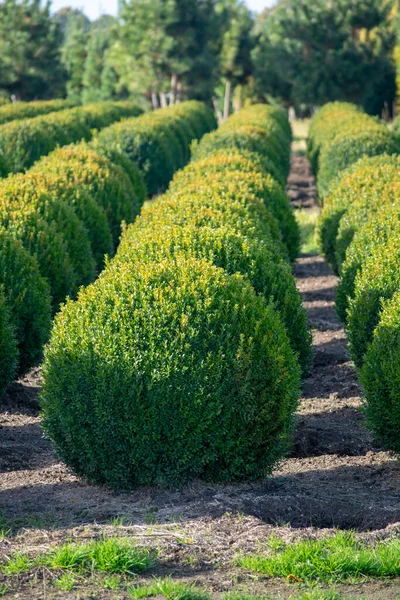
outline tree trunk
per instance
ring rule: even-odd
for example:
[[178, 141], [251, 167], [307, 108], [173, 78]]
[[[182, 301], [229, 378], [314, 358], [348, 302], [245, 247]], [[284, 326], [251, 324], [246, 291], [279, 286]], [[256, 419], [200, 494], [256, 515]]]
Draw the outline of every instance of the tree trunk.
[[176, 101], [177, 90], [178, 78], [177, 74], [173, 73], [171, 77], [171, 81], [170, 100], [170, 105], [174, 105]]
[[176, 103], [181, 103], [182, 99], [182, 82], [178, 81], [177, 84], [177, 90]]
[[223, 119], [223, 114], [220, 109], [218, 103], [217, 99], [214, 97], [212, 98], [215, 111], [217, 115], [218, 122], [221, 123], [222, 123]]
[[234, 109], [235, 113], [239, 112], [241, 110], [243, 101], [243, 87], [244, 86], [240, 85], [235, 88], [233, 104], [234, 104]]
[[155, 110], [159, 108], [159, 103], [157, 94], [154, 92], [153, 91], [151, 95], [153, 108]]
[[160, 92], [160, 97], [161, 107], [165, 108], [166, 107], [168, 106], [166, 94], [164, 92]]
[[223, 119], [224, 121], [228, 118], [229, 114], [230, 105], [231, 87], [231, 81], [227, 80], [225, 88], [224, 106]]

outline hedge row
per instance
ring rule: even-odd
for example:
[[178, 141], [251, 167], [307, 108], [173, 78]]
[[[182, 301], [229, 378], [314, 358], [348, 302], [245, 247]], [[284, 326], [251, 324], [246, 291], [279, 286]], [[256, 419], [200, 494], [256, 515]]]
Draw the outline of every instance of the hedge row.
[[310, 128], [308, 144], [308, 155], [317, 180], [319, 196], [324, 199], [335, 180], [332, 190], [334, 194], [339, 174], [365, 156], [376, 156], [384, 153], [393, 154], [400, 152], [400, 143], [398, 137], [376, 118], [363, 113], [361, 109], [349, 103], [334, 102], [326, 104], [313, 118]]
[[[303, 309], [291, 273], [288, 247], [281, 238], [280, 223], [274, 213], [284, 210], [276, 185], [262, 165], [264, 144], [256, 155], [230, 145], [228, 149], [191, 164], [177, 175], [168, 192], [143, 208], [141, 215], [124, 233], [117, 253], [95, 283], [80, 291], [77, 302], [68, 301], [56, 318], [44, 365], [44, 389], [42, 397], [44, 426], [60, 457], [77, 473], [97, 483], [125, 489], [139, 484], [178, 486], [195, 477], [221, 481], [257, 478], [269, 472], [287, 449], [298, 399], [300, 378], [299, 355], [305, 368], [310, 358], [310, 338]], [[256, 141], [275, 127], [285, 144], [289, 145], [289, 132], [280, 114], [257, 106], [242, 112], [244, 122], [253, 119], [257, 124]], [[112, 129], [116, 132], [126, 131], [126, 124]], [[198, 146], [196, 153], [211, 139], [207, 137]], [[240, 127], [240, 114], [231, 119]], [[226, 136], [227, 127], [221, 127], [221, 136]], [[277, 158], [276, 169], [282, 168]]]
[[[146, 196], [146, 190], [140, 170], [117, 146], [106, 148], [95, 139], [90, 146], [86, 143], [62, 147], [43, 158], [24, 174], [11, 175], [0, 182], [0, 235], [4, 235], [8, 244], [0, 242], [0, 295], [11, 308], [12, 335], [18, 346], [19, 358], [18, 373], [24, 373], [41, 359], [43, 345], [49, 337], [51, 315], [68, 296], [75, 297], [79, 287], [90, 283], [103, 266], [105, 254], [112, 255], [118, 243], [121, 232], [121, 222], [130, 223], [134, 221]], [[10, 380], [11, 370], [8, 363], [0, 364], [0, 378], [3, 383]], [[196, 108], [190, 105], [187, 110], [195, 118]], [[205, 111], [199, 105], [198, 115], [201, 119]], [[21, 267], [17, 268], [17, 250]], [[179, 111], [186, 111], [183, 103]], [[185, 145], [188, 150], [191, 139]]]
[[323, 252], [331, 264], [341, 276], [336, 301], [339, 316], [345, 322], [351, 355], [359, 371], [364, 390], [365, 413], [370, 427], [379, 441], [390, 450], [400, 452], [400, 397], [399, 393], [400, 371], [400, 156], [386, 153], [371, 157], [367, 154], [343, 173], [338, 183], [331, 188], [323, 209], [320, 227], [320, 236]]
[[63, 146], [83, 140], [88, 141], [92, 138], [93, 130], [101, 129], [116, 121], [141, 114], [142, 110], [129, 102], [101, 102], [80, 107], [72, 108], [28, 119], [15, 120], [0, 126], [0, 176], [25, 171], [43, 156], [47, 155], [58, 146]]
[[203, 104], [194, 100], [168, 108], [159, 110], [154, 113], [145, 114], [133, 120], [126, 120], [115, 124], [101, 131], [97, 141], [105, 147], [112, 146], [118, 146], [128, 157], [131, 161], [137, 164], [143, 173], [149, 194], [153, 195], [166, 189], [175, 171], [183, 167], [188, 161], [190, 157], [190, 144], [192, 140], [199, 139], [205, 134], [216, 127], [216, 123], [213, 113]]
[[44, 115], [49, 113], [63, 110], [72, 107], [73, 105], [70, 101], [64, 100], [50, 100], [48, 101], [19, 102], [13, 103], [7, 102], [3, 104], [0, 101], [0, 125], [17, 119], [32, 118], [40, 115]]

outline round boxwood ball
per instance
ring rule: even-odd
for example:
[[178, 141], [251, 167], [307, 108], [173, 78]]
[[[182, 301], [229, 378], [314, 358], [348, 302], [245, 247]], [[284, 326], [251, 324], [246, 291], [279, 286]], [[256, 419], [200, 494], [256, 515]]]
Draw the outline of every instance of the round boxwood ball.
[[96, 283], [81, 291], [77, 302], [68, 301], [56, 318], [51, 342], [46, 351], [42, 400], [44, 426], [59, 455], [75, 472], [91, 481], [117, 488], [131, 488], [139, 484], [177, 486], [197, 477], [220, 482], [258, 478], [268, 474], [287, 450], [299, 394], [299, 368], [279, 316], [240, 274], [230, 275], [205, 260], [189, 259], [170, 261], [166, 259], [152, 264], [110, 264]]

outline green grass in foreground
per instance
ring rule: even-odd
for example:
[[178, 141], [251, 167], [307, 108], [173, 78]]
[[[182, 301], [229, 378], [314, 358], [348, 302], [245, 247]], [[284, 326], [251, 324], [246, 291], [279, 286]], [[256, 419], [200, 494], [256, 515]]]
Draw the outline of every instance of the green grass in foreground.
[[400, 539], [393, 539], [377, 542], [373, 545], [369, 545], [357, 540], [353, 533], [341, 532], [333, 536], [315, 540], [303, 540], [293, 544], [287, 544], [275, 537], [270, 538], [267, 552], [263, 554], [244, 555], [237, 558], [237, 564], [248, 571], [255, 572], [270, 577], [288, 578], [300, 582], [310, 582], [314, 581], [329, 582], [358, 581], [363, 578], [388, 578], [400, 576]]
[[301, 243], [301, 252], [305, 254], [318, 254], [318, 243], [316, 235], [316, 227], [319, 216], [319, 208], [316, 208], [310, 209], [296, 209], [294, 213], [300, 229]]
[[[151, 584], [128, 588], [129, 597], [133, 600], [140, 600], [144, 598], [149, 598], [157, 596], [162, 596], [168, 600], [211, 600], [213, 597], [202, 588], [194, 585], [185, 585], [167, 578], [168, 579], [155, 579]], [[289, 600], [352, 600], [334, 591], [326, 591], [315, 589], [308, 592], [297, 595], [291, 595]], [[279, 600], [276, 596], [259, 595], [259, 596], [243, 593], [230, 592], [222, 594], [222, 600]]]
[[132, 575], [143, 572], [150, 568], [154, 562], [154, 552], [145, 548], [136, 546], [126, 538], [117, 538], [113, 537], [85, 543], [76, 543], [66, 544], [32, 558], [28, 554], [14, 553], [0, 565], [0, 573], [8, 575], [19, 574], [41, 566], [56, 570], [64, 570], [82, 574], [96, 571], [102, 573]]

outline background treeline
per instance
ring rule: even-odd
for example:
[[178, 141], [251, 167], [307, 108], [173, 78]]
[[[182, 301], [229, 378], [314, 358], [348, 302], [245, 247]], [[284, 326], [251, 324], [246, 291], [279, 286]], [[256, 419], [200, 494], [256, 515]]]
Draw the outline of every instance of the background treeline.
[[133, 98], [144, 106], [163, 106], [187, 99], [198, 99], [214, 105], [221, 118], [250, 98], [254, 101], [276, 101], [306, 112], [333, 99], [361, 104], [371, 114], [391, 113], [396, 95], [396, 57], [400, 56], [396, 42], [399, 29], [398, 0], [366, 0], [279, 0], [276, 5], [255, 17], [241, 0], [126, 0], [121, 3], [118, 17], [103, 16], [91, 23], [81, 11], [65, 8], [52, 16], [49, 3], [43, 6], [39, 0], [6, 0], [0, 4], [0, 92], [4, 97], [26, 100], [68, 97], [74, 104]]

